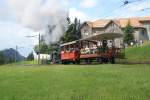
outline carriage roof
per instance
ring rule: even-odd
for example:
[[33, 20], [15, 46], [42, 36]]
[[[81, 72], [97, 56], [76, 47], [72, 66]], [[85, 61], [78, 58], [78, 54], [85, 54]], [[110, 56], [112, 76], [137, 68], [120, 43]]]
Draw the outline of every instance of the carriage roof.
[[61, 47], [69, 45], [75, 44], [79, 41], [77, 40], [75, 41], [73, 41], [65, 43], [60, 45]]
[[65, 43], [60, 45], [61, 47], [64, 46], [75, 44], [80, 42], [83, 41], [95, 42], [105, 40], [114, 40], [115, 38], [119, 38], [123, 37], [123, 34], [121, 33], [107, 33], [103, 32], [105, 33], [96, 34], [82, 39], [78, 40]]
[[115, 38], [119, 38], [123, 37], [123, 34], [121, 33], [99, 33], [101, 34], [96, 34], [85, 38], [81, 40], [92, 40], [96, 41], [109, 40], [114, 40]]

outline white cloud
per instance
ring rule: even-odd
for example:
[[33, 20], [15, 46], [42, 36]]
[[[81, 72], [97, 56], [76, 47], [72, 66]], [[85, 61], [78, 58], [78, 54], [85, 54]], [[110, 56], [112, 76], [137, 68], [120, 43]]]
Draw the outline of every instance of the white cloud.
[[98, 0], [82, 0], [80, 4], [80, 7], [88, 8], [92, 8], [96, 6], [98, 2]]
[[88, 16], [83, 12], [79, 10], [78, 10], [75, 8], [70, 8], [69, 12], [69, 16], [72, 22], [73, 22], [75, 18], [77, 18], [81, 20], [81, 22], [88, 20]]
[[[19, 48], [20, 53], [26, 56], [29, 52], [31, 52], [32, 49], [34, 45], [38, 43], [38, 39], [34, 38], [28, 38], [25, 36], [36, 35], [38, 34], [26, 28], [24, 28], [19, 25], [15, 23], [7, 22], [6, 21], [4, 22], [0, 21], [0, 31], [1, 35], [0, 40], [1, 45], [0, 46], [0, 50], [2, 50], [8, 48], [15, 48], [16, 45], [19, 46], [20, 50]], [[20, 47], [24, 47], [25, 48], [20, 48]]]

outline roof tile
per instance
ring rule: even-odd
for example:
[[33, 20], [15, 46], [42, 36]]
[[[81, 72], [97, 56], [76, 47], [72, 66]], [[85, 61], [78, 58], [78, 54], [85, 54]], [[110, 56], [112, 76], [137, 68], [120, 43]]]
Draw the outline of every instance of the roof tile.
[[123, 27], [127, 27], [126, 26], [130, 20], [131, 25], [134, 27], [142, 27], [142, 23], [140, 22], [145, 21], [150, 21], [150, 16], [146, 16], [148, 17], [140, 17], [126, 18], [111, 19], [102, 19], [94, 21], [95, 22], [90, 22], [90, 26], [92, 26], [94, 28], [100, 27], [101, 28], [105, 27], [110, 21], [113, 21], [123, 28]]

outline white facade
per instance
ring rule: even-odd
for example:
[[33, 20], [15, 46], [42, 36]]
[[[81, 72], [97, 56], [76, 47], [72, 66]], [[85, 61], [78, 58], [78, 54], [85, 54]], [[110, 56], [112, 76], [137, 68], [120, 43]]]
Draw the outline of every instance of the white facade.
[[[123, 33], [123, 29], [125, 29], [119, 26], [115, 23], [113, 21], [110, 23], [105, 27], [98, 27], [94, 28], [96, 27], [91, 27], [87, 24], [84, 25], [81, 29], [81, 34], [82, 38], [85, 38], [93, 35], [96, 34], [104, 33], [108, 31], [109, 32], [115, 33], [120, 32], [118, 33]], [[143, 26], [141, 27], [134, 27], [134, 31], [133, 35], [134, 35], [136, 41], [139, 42], [142, 40], [142, 41], [146, 41], [150, 40], [150, 22], [142, 22]], [[114, 40], [116, 41], [116, 45], [118, 45], [118, 44], [123, 42], [123, 38], [119, 38], [121, 39]]]
[[50, 54], [39, 54], [41, 55], [34, 54], [34, 60], [38, 60], [38, 59], [40, 55], [40, 60], [50, 60], [51, 58]]

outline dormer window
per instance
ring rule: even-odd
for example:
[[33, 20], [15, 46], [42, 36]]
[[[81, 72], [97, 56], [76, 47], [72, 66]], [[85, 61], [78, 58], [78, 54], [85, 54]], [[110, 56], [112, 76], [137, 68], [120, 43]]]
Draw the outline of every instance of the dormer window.
[[116, 26], [114, 25], [116, 24], [112, 23], [112, 27]]

